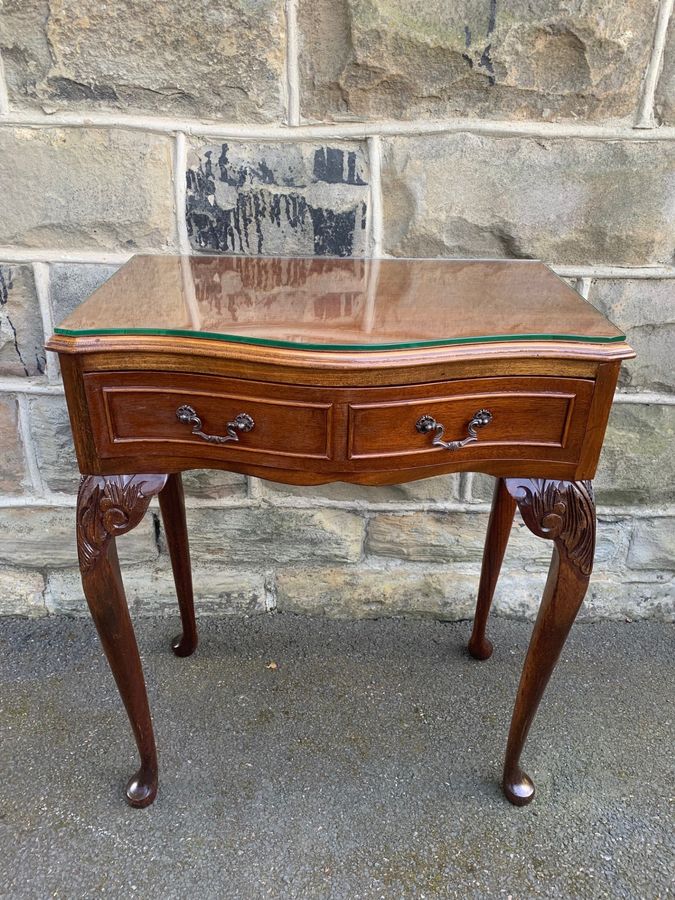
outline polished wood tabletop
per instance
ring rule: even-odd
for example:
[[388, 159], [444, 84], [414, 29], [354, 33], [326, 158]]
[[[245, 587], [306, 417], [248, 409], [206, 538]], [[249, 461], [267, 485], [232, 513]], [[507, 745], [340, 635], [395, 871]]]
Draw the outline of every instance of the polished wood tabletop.
[[521, 768], [520, 757], [536, 711], [586, 591], [592, 571], [596, 524], [592, 485], [622, 360], [634, 355], [621, 332], [543, 264], [535, 261], [441, 260], [381, 260], [142, 256], [131, 260], [58, 326], [47, 347], [59, 355], [81, 481], [76, 514], [78, 557], [85, 595], [131, 723], [142, 764], [125, 788], [129, 803], [140, 808], [154, 802], [158, 783], [157, 754], [141, 663], [121, 577], [114, 539], [140, 523], [153, 496], [158, 496], [176, 587], [182, 630], [173, 643], [175, 654], [188, 657], [198, 646], [181, 472], [207, 466], [302, 486], [341, 481], [377, 486], [467, 470], [496, 477], [469, 650], [474, 659], [485, 660], [493, 653], [485, 628], [516, 507], [532, 533], [553, 543], [552, 561], [518, 688], [506, 750], [501, 786], [510, 803], [523, 806], [534, 797], [534, 782]]
[[189, 336], [266, 345], [332, 350], [381, 349], [498, 341], [530, 340], [616, 342], [625, 340], [623, 333], [541, 262], [533, 261], [284, 258], [137, 256], [56, 327], [56, 333], [73, 336], [92, 334], [155, 334]]

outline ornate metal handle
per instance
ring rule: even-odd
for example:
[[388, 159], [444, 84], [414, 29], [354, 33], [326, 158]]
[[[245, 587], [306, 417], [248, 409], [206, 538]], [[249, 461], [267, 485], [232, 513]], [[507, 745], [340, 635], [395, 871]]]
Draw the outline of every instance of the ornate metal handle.
[[194, 408], [188, 405], [177, 408], [176, 415], [179, 421], [186, 424], [192, 425], [192, 433], [208, 442], [221, 444], [232, 441], [239, 441], [238, 432], [249, 432], [254, 428], [255, 423], [252, 417], [245, 413], [240, 413], [231, 421], [226, 424], [227, 436], [222, 436], [206, 434], [202, 430], [202, 421]]
[[425, 434], [435, 430], [435, 434], [432, 441], [432, 446], [439, 446], [451, 451], [460, 449], [478, 440], [476, 429], [487, 426], [493, 419], [492, 413], [485, 409], [479, 409], [468, 424], [468, 436], [461, 440], [447, 442], [443, 441], [444, 426], [429, 415], [424, 415], [416, 422], [416, 430], [420, 433]]

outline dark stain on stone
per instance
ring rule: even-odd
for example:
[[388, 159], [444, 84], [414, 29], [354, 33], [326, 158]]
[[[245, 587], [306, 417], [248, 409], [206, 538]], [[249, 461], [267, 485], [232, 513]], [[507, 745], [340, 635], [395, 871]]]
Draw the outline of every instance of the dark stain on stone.
[[488, 37], [494, 30], [496, 22], [496, 14], [497, 0], [490, 0], [490, 8], [487, 32]]
[[26, 376], [30, 375], [29, 369], [26, 365], [19, 347], [17, 333], [16, 329], [9, 316], [5, 316], [6, 320], [13, 335], [13, 343], [17, 356]]
[[[301, 191], [309, 185], [320, 183], [366, 187], [366, 182], [359, 176], [356, 152], [324, 146], [315, 151], [312, 172], [285, 173], [280, 178], [263, 158], [243, 163], [231, 161], [228, 143], [223, 143], [215, 166], [212, 151], [205, 151], [198, 168], [186, 171], [187, 189], [186, 214], [188, 234], [197, 249], [257, 255], [265, 253], [265, 236], [270, 227], [289, 229], [300, 234], [310, 233], [314, 254], [345, 257], [353, 254], [356, 229], [366, 230], [366, 203], [359, 201], [349, 208], [337, 210], [310, 203]], [[234, 188], [232, 205], [220, 205], [218, 183]], [[273, 190], [276, 188], [293, 188], [289, 191]]]
[[[494, 65], [491, 56], [491, 49], [492, 45], [490, 41], [485, 47], [481, 56], [479, 65], [487, 71], [488, 75], [488, 83], [493, 86], [496, 82]], [[490, 0], [490, 6], [488, 23], [486, 37], [490, 36], [494, 30], [496, 24], [497, 0]]]
[[[487, 79], [490, 86], [495, 85], [496, 81], [495, 69], [491, 55], [492, 43], [488, 42], [485, 46], [476, 62], [477, 53], [474, 53], [474, 57], [470, 56], [468, 52], [462, 53], [462, 57], [468, 64], [472, 70], [476, 65], [484, 69], [487, 74]], [[496, 26], [497, 4], [496, 0], [489, 0], [489, 5], [488, 20], [486, 32], [486, 39], [488, 39], [493, 32]], [[471, 46], [472, 38], [471, 30], [468, 25], [464, 25], [464, 31], [465, 47], [467, 52]]]
[[309, 209], [314, 229], [314, 251], [316, 255], [326, 255], [349, 256], [353, 248], [353, 238], [355, 227], [356, 210], [351, 210], [344, 212], [336, 212], [330, 209]]
[[153, 511], [152, 516], [152, 520], [153, 532], [156, 549], [158, 554], [161, 555], [162, 551], [162, 546], [161, 525], [159, 515]]
[[[0, 307], [5, 307], [9, 300], [9, 296], [13, 286], [12, 272], [10, 268], [0, 267]], [[3, 317], [6, 322], [12, 334], [12, 340], [15, 351], [26, 376], [30, 375], [29, 369], [26, 365], [19, 347], [16, 328], [10, 318], [7, 312], [3, 312]]]
[[93, 83], [86, 83], [63, 77], [51, 77], [47, 79], [50, 88], [55, 96], [61, 99], [72, 101], [81, 101], [85, 100], [115, 102], [120, 100], [114, 88], [108, 85], [101, 85]]
[[479, 64], [488, 72], [488, 81], [490, 85], [494, 85], [496, 82], [494, 66], [490, 54], [491, 48], [491, 44], [488, 44], [483, 51]]
[[[224, 142], [218, 161], [220, 175], [219, 180], [233, 187], [240, 188], [249, 183], [257, 182], [268, 185], [274, 185], [274, 174], [263, 158], [256, 166], [247, 164], [238, 166], [229, 162], [228, 155], [228, 145]], [[208, 151], [206, 155], [209, 159], [209, 171], [211, 166], [210, 158], [212, 154]]]
[[12, 278], [11, 269], [7, 269], [4, 267], [0, 266], [0, 306], [3, 306], [7, 304], [9, 297], [9, 293], [12, 286]]
[[5, 320], [12, 335], [12, 343], [17, 357], [25, 375], [29, 377], [34, 374], [43, 374], [46, 366], [46, 360], [44, 356], [40, 356], [37, 351], [35, 352], [36, 366], [36, 371], [31, 372], [25, 360], [19, 344], [17, 330], [6, 309], [2, 309], [7, 306], [13, 286], [12, 267], [0, 266], [0, 317]]
[[337, 184], [342, 183], [362, 186], [366, 184], [358, 175], [356, 168], [356, 153], [352, 151], [347, 152], [347, 172], [344, 171], [345, 155], [343, 149], [329, 148], [320, 148], [315, 151], [313, 173], [315, 178], [319, 181], [331, 184]]

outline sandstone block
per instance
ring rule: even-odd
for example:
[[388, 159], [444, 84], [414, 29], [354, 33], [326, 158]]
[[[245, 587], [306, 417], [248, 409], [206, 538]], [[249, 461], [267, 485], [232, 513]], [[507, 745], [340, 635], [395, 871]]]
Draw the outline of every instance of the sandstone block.
[[671, 392], [675, 391], [675, 363], [673, 352], [675, 345], [675, 280], [617, 279], [593, 281], [588, 299], [615, 323], [625, 331], [628, 341], [637, 353], [637, 358], [622, 364], [619, 383], [622, 388]]
[[[266, 611], [266, 594], [263, 574], [237, 571], [225, 568], [212, 568], [195, 565], [193, 569], [193, 580], [196, 613], [198, 617], [210, 615], [249, 615]], [[152, 566], [145, 565], [125, 568], [123, 575], [127, 602], [134, 615], [155, 615], [178, 616], [178, 610], [175, 589], [168, 560], [163, 560], [163, 564]], [[47, 600], [50, 612], [65, 613], [71, 615], [90, 615], [83, 593], [79, 571], [75, 569], [49, 571]]]
[[376, 556], [419, 562], [481, 562], [487, 518], [482, 515], [449, 512], [435, 513], [420, 512], [407, 514], [380, 513], [373, 516], [368, 525], [366, 548], [367, 553]]
[[[634, 621], [653, 619], [671, 622], [675, 620], [675, 585], [671, 582], [647, 581], [637, 582], [627, 581], [619, 575], [608, 574], [603, 577], [593, 576], [577, 619], [579, 623], [605, 620]], [[493, 609], [496, 614], [516, 618], [535, 619], [545, 581], [545, 574], [538, 576], [508, 575], [500, 579], [496, 588]]]
[[114, 265], [103, 265], [59, 263], [50, 266], [50, 287], [53, 321], [56, 326], [92, 293], [113, 275], [119, 267]]
[[601, 142], [578, 139], [552, 140], [491, 137], [463, 134], [391, 138], [385, 146], [382, 175], [383, 179], [385, 249], [394, 256], [538, 257], [549, 263], [624, 264], [670, 263], [673, 253], [672, 211], [675, 200], [675, 147], [633, 142]]
[[637, 405], [621, 403], [613, 407], [595, 484], [598, 503], [669, 503], [675, 501], [675, 455], [672, 450], [675, 445], [675, 406], [655, 405]]
[[364, 520], [353, 513], [338, 509], [294, 510], [265, 507], [261, 508], [190, 509], [187, 516], [192, 555], [197, 559], [215, 565], [222, 563], [226, 565], [250, 564], [267, 565], [302, 562], [354, 562], [360, 558], [364, 534]]
[[330, 145], [278, 143], [255, 144], [240, 142], [229, 142], [216, 145], [194, 145], [187, 174], [187, 226], [192, 246], [198, 250], [260, 255], [299, 255], [364, 256], [367, 248], [368, 163], [363, 144], [338, 144]]
[[491, 476], [484, 475], [479, 473], [474, 473], [471, 478], [471, 499], [477, 502], [484, 502], [491, 503], [496, 479]]
[[41, 375], [45, 370], [45, 352], [43, 347], [44, 339], [41, 316], [35, 289], [32, 270], [29, 266], [25, 266], [0, 263], [0, 376], [32, 376]]
[[190, 497], [202, 499], [215, 499], [241, 497], [245, 497], [247, 492], [246, 477], [232, 472], [213, 470], [194, 470], [188, 472], [184, 472], [182, 477], [186, 497]]
[[[504, 566], [504, 571], [548, 571], [552, 553], [553, 542], [535, 536], [523, 522], [517, 514], [507, 550]], [[631, 535], [631, 520], [625, 517], [597, 516], [596, 546], [594, 560], [594, 572], [615, 571], [625, 563]]]
[[394, 502], [421, 501], [451, 501], [457, 499], [459, 488], [459, 475], [448, 475], [429, 478], [397, 485], [387, 485], [369, 486], [339, 482], [309, 488], [302, 486], [287, 485], [264, 481], [260, 482], [264, 495], [273, 500], [275, 496], [284, 496], [293, 495], [301, 497], [311, 497], [333, 501], [346, 501], [361, 504], [378, 504], [389, 501]]
[[0, 220], [0, 243], [31, 247], [92, 248], [132, 252], [144, 249], [158, 249], [175, 246], [175, 223], [172, 183], [171, 140], [167, 137], [113, 129], [49, 129], [10, 128], [0, 131], [0, 194], [3, 198], [3, 214]]
[[[2, 536], [0, 543], [0, 564], [40, 569], [77, 566], [77, 558], [74, 508], [36, 507], [0, 507], [0, 532]], [[147, 515], [135, 529], [116, 539], [121, 562], [127, 564], [151, 561], [157, 558], [158, 552], [154, 534], [154, 523], [151, 515]]]
[[444, 620], [452, 621], [470, 618], [473, 614], [477, 585], [476, 577], [459, 574], [446, 568], [436, 567], [432, 570], [420, 567], [392, 568], [360, 568], [304, 568], [279, 571], [276, 578], [277, 608], [281, 611], [308, 614], [319, 614], [339, 618], [376, 618], [390, 616], [425, 615]]
[[[90, 613], [84, 594], [79, 569], [51, 569], [47, 574], [46, 605], [49, 613], [88, 617]], [[135, 581], [134, 574], [126, 570], [123, 574], [125, 591], [130, 610], [132, 608], [131, 593]], [[153, 583], [153, 589], [157, 589]]]
[[17, 402], [14, 395], [0, 395], [0, 491], [7, 494], [23, 494], [29, 480], [24, 457], [22, 444], [19, 432]]
[[49, 111], [64, 109], [119, 109], [124, 111], [220, 118], [227, 121], [262, 121], [280, 118], [283, 108], [281, 81], [284, 63], [284, 24], [282, 0], [196, 0], [188, 5], [177, 0], [140, 4], [126, 0], [111, 7], [92, 0], [5, 0], [0, 27], [0, 49], [4, 58], [11, 101], [18, 107], [40, 106]]
[[[414, 562], [447, 563], [474, 563], [477, 571], [482, 558], [487, 528], [488, 515], [469, 513], [420, 513], [407, 514], [380, 514], [373, 517], [368, 526], [366, 552], [376, 556]], [[509, 540], [504, 566], [505, 573], [517, 566], [519, 571], [547, 570], [552, 555], [552, 543], [532, 534], [517, 515]], [[630, 520], [623, 518], [600, 517], [598, 524], [595, 569], [609, 568], [613, 569], [625, 561], [630, 537]]]
[[671, 579], [663, 581], [635, 581], [609, 577], [605, 579], [591, 579], [588, 592], [579, 615], [579, 622], [609, 620], [630, 621], [653, 620], [667, 622], [675, 622], [675, 582]]
[[675, 17], [671, 15], [664, 53], [662, 69], [655, 97], [655, 110], [657, 119], [663, 124], [670, 125], [675, 124]]
[[640, 87], [652, 45], [656, 1], [613, 4], [603, 12], [590, 0], [562, 6], [549, 0], [535, 4], [520, 0], [507, 3], [462, 1], [453, 4], [435, 0], [300, 0], [302, 111], [310, 119], [414, 118], [464, 116], [560, 120], [568, 118], [594, 120], [631, 116], [637, 105]]
[[43, 577], [40, 573], [11, 567], [0, 566], [0, 616], [10, 615], [39, 616], [46, 614], [44, 592], [45, 586]]
[[[636, 522], [630, 546], [628, 557], [628, 565], [635, 569], [646, 569], [671, 570], [675, 569], [675, 519], [666, 517], [656, 517], [651, 520], [640, 519]], [[675, 591], [673, 599], [675, 604]]]
[[73, 494], [77, 492], [80, 475], [74, 451], [72, 434], [64, 396], [40, 395], [30, 398], [30, 424], [38, 465], [43, 482], [50, 490]]

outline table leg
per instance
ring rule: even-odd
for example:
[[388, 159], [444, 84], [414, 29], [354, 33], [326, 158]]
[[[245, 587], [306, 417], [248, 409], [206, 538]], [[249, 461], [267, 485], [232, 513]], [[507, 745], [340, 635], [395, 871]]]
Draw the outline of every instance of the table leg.
[[179, 658], [191, 655], [197, 647], [198, 640], [195, 617], [191, 567], [183, 488], [181, 473], [169, 475], [165, 487], [159, 492], [159, 501], [171, 562], [178, 600], [183, 632], [172, 640], [172, 649]]
[[520, 756], [537, 709], [571, 627], [585, 595], [592, 569], [595, 545], [595, 509], [591, 483], [533, 479], [510, 478], [505, 480], [506, 487], [517, 503], [525, 523], [534, 534], [554, 541], [553, 555], [546, 585], [530, 642], [519, 686], [507, 744], [503, 778], [503, 787], [506, 797], [516, 805], [526, 805], [534, 796], [534, 783], [520, 767]]
[[498, 478], [495, 486], [483, 557], [476, 609], [472, 634], [468, 644], [469, 654], [479, 660], [487, 660], [493, 652], [493, 645], [485, 636], [486, 627], [496, 585], [510, 533], [516, 506], [516, 502], [507, 489], [503, 478]]
[[77, 541], [79, 562], [84, 592], [105, 653], [129, 717], [141, 760], [140, 768], [127, 783], [126, 796], [131, 806], [144, 807], [153, 802], [157, 789], [157, 757], [149, 708], [140, 658], [122, 583], [115, 541], [115, 536], [128, 532], [141, 521], [152, 497], [164, 487], [167, 476], [161, 475], [115, 476], [83, 476], [80, 485], [77, 508]]

